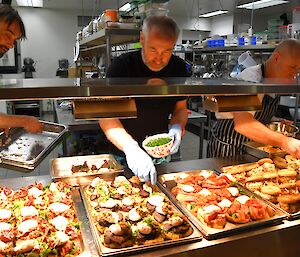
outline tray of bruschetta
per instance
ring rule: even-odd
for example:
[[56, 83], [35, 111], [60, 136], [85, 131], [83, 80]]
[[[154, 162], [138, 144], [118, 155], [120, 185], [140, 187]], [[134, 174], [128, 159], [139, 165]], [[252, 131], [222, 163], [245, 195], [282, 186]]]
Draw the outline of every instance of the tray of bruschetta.
[[196, 170], [190, 171], [166, 174], [160, 176], [158, 180], [163, 191], [169, 196], [170, 200], [176, 204], [179, 209], [183, 211], [194, 224], [203, 234], [206, 239], [214, 239], [254, 228], [276, 224], [281, 222], [286, 215], [285, 213], [257, 197], [247, 189], [234, 182], [234, 178], [230, 175], [224, 174], [218, 175], [217, 172], [210, 170]]

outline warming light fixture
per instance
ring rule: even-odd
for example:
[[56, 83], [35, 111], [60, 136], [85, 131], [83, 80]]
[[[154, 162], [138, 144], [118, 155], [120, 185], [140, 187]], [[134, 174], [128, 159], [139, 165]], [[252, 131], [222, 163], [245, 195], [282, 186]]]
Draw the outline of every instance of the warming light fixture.
[[254, 9], [259, 9], [272, 6], [278, 5], [286, 3], [290, 2], [289, 1], [281, 0], [260, 0], [258, 1], [257, 1], [245, 4], [240, 4], [242, 5], [237, 6], [237, 8], [242, 8], [251, 10]]
[[226, 10], [216, 10], [218, 11], [214, 11], [207, 13], [199, 15], [199, 18], [208, 18], [210, 17], [219, 15], [224, 14], [229, 12]]
[[43, 0], [16, 0], [18, 6], [36, 7], [41, 7], [39, 8], [43, 7]]

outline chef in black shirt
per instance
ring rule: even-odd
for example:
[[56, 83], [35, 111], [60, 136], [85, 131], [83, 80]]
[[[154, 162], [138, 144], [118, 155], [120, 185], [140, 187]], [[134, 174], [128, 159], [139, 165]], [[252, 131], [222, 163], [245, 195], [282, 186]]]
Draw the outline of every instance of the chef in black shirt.
[[[152, 185], [156, 183], [156, 171], [151, 158], [140, 146], [145, 137], [152, 135], [169, 131], [169, 135], [174, 136], [175, 140], [171, 150], [171, 154], [177, 153], [188, 117], [185, 97], [161, 97], [159, 98], [136, 98], [137, 118], [124, 120], [115, 119], [101, 119], [99, 123], [107, 138], [120, 150], [124, 152], [128, 166], [134, 174], [146, 180], [151, 180]], [[107, 77], [140, 77], [153, 78], [176, 77], [187, 77], [186, 63], [182, 59], [172, 54], [179, 32], [178, 27], [174, 20], [167, 16], [161, 15], [154, 15], [145, 18], [140, 36], [141, 50], [131, 52], [124, 54], [119, 57], [114, 59], [107, 72]], [[154, 79], [149, 79], [150, 83]], [[171, 114], [171, 119], [168, 118]]]

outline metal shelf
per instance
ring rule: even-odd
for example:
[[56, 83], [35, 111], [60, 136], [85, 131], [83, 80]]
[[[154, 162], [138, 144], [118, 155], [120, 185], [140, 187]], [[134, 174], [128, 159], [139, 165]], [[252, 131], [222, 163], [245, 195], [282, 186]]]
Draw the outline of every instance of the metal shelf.
[[110, 65], [112, 57], [111, 52], [111, 47], [114, 46], [126, 44], [135, 42], [139, 41], [139, 37], [140, 31], [139, 29], [119, 28], [109, 27], [101, 30], [83, 39], [79, 42], [80, 48], [80, 57], [92, 56], [98, 56], [104, 52], [105, 49], [106, 57], [106, 69]]
[[266, 51], [272, 52], [276, 47], [276, 45], [261, 44], [263, 45], [255, 45], [237, 46], [232, 46], [216, 47], [206, 48], [208, 47], [202, 48], [193, 47], [193, 51], [198, 52], [207, 53], [211, 52], [213, 53], [219, 51], [225, 52], [232, 51], [245, 51], [249, 50]]

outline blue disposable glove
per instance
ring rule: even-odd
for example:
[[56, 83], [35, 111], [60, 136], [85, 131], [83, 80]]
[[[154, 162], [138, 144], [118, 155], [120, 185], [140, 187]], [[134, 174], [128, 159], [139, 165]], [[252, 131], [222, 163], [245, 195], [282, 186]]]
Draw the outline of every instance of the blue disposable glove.
[[171, 155], [176, 153], [178, 152], [181, 141], [182, 128], [181, 127], [179, 124], [173, 124], [169, 130], [169, 131], [168, 135], [174, 137], [174, 140], [173, 145], [170, 151], [170, 153]]
[[148, 154], [139, 147], [138, 143], [134, 141], [134, 142], [125, 146], [124, 146], [123, 150], [126, 156], [127, 165], [135, 175], [147, 181], [151, 180], [151, 184], [156, 184], [157, 178], [157, 173], [151, 158]]

